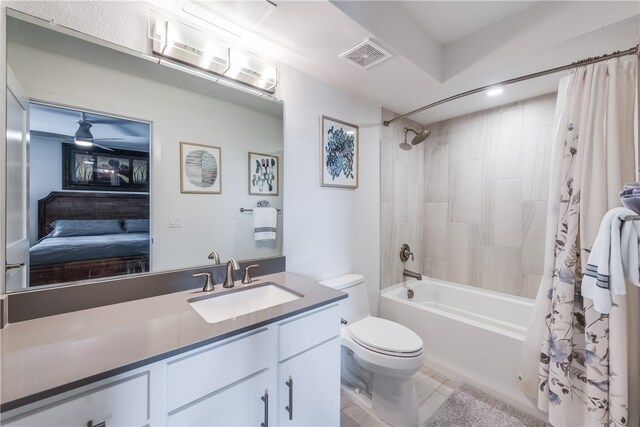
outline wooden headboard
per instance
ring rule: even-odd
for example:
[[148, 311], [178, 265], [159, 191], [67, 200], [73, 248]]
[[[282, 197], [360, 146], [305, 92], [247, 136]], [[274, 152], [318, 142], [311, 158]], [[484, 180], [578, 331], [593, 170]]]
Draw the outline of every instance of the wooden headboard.
[[52, 231], [51, 223], [58, 219], [69, 219], [73, 220], [82, 219], [86, 220], [101, 219], [149, 219], [149, 194], [91, 192], [52, 192], [44, 198], [38, 201], [38, 239], [42, 238]]

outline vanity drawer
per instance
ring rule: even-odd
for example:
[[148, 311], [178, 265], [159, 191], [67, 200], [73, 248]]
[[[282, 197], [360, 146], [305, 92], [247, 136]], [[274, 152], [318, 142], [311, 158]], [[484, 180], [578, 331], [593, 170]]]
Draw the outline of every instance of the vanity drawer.
[[203, 350], [169, 362], [167, 366], [167, 392], [168, 412], [172, 411], [237, 381], [249, 376], [268, 367], [269, 363], [269, 335], [267, 329], [261, 329], [253, 334]]
[[[263, 422], [267, 424], [265, 418], [268, 413], [268, 400], [267, 393], [269, 378], [268, 369], [210, 395], [169, 414], [167, 420], [167, 426], [204, 426], [211, 427], [222, 426], [226, 427], [235, 426], [258, 426]], [[274, 393], [271, 399], [276, 399]], [[261, 399], [265, 397], [266, 401]]]
[[148, 424], [149, 416], [149, 373], [145, 372], [134, 377], [122, 380], [69, 398], [62, 401], [28, 413], [10, 420], [2, 421], [2, 426], [59, 427], [86, 427], [90, 421], [95, 426], [104, 422], [106, 426], [143, 426]]
[[339, 335], [340, 331], [340, 313], [339, 306], [336, 304], [325, 308], [296, 318], [285, 322], [281, 323], [279, 327], [279, 361], [289, 358], [305, 350]]

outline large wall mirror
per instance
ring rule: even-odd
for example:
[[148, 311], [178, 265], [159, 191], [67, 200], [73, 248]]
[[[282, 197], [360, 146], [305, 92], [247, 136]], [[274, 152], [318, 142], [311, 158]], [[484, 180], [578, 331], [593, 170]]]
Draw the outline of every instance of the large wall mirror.
[[173, 66], [161, 65], [155, 59], [94, 42], [81, 35], [56, 29], [44, 22], [10, 10], [7, 19], [7, 170], [6, 207], [7, 265], [5, 292], [19, 291], [116, 276], [197, 267], [213, 263], [207, 256], [215, 250], [223, 262], [229, 258], [250, 259], [282, 255], [282, 213], [277, 213], [275, 239], [256, 240], [252, 213], [247, 211], [263, 201], [273, 208], [282, 208], [283, 142], [282, 103], [230, 88]]

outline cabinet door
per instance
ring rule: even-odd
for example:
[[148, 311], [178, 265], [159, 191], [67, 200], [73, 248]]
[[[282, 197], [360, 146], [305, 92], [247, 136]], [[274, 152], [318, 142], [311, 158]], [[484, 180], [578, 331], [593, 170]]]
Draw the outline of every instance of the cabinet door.
[[265, 370], [246, 379], [242, 380], [208, 396], [204, 397], [169, 414], [168, 419], [168, 426], [262, 426], [267, 427], [268, 399], [268, 370]]
[[339, 339], [335, 338], [285, 361], [279, 364], [278, 387], [278, 426], [339, 426], [340, 362], [340, 346]]

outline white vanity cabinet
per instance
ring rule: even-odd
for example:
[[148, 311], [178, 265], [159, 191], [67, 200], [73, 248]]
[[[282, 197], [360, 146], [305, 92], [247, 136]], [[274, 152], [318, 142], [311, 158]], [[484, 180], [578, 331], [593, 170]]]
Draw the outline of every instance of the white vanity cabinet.
[[[251, 330], [229, 338], [185, 352], [110, 378], [3, 413], [1, 422], [2, 426], [75, 426], [79, 427], [146, 426], [251, 426], [265, 427], [280, 425], [339, 425], [340, 332], [340, 317], [337, 304], [325, 306]], [[293, 416], [289, 419], [286, 407], [293, 401]], [[285, 384], [290, 378], [294, 381], [292, 390]]]
[[338, 337], [331, 340], [287, 360], [279, 364], [278, 387], [279, 392], [278, 407], [278, 426], [339, 426], [339, 416], [340, 346]]
[[318, 311], [280, 324], [278, 375], [278, 426], [339, 426], [340, 350], [339, 334], [340, 330], [340, 317], [338, 307], [334, 306], [325, 310]]

